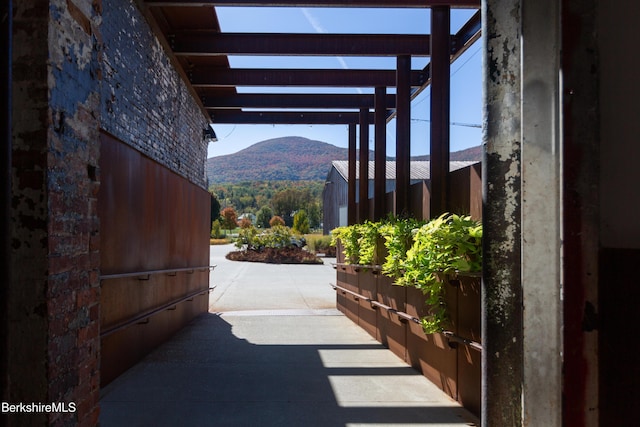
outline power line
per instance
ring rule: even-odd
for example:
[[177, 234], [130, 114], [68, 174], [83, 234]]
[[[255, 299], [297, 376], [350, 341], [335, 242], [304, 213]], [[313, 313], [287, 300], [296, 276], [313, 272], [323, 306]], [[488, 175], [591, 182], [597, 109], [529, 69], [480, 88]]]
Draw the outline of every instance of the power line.
[[[482, 129], [482, 125], [480, 124], [465, 123], [459, 122], [450, 122], [451, 127], [452, 126], [458, 126], [476, 128]], [[431, 122], [431, 120], [425, 119], [423, 119], [411, 118], [411, 121], [424, 122]]]

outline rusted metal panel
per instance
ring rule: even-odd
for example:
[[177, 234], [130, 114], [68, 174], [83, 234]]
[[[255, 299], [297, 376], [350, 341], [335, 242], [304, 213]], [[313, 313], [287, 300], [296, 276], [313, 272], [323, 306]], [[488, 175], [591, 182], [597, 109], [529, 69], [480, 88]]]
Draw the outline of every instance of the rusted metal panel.
[[[358, 325], [374, 338], [376, 338], [378, 334], [377, 327], [377, 311], [372, 306], [370, 302], [366, 300], [359, 300], [359, 308]], [[366, 269], [360, 272], [358, 281], [359, 293], [370, 300], [375, 300], [377, 297], [377, 276], [371, 269]]]
[[482, 193], [481, 164], [479, 163], [467, 167], [450, 172], [450, 187], [449, 210], [454, 213], [468, 215], [477, 220], [482, 220]]
[[430, 56], [429, 35], [383, 34], [340, 34], [318, 33], [303, 34], [295, 33], [222, 33], [214, 31], [195, 31], [193, 32], [177, 32], [170, 37], [173, 53], [177, 56], [222, 55], [303, 55], [358, 56], [394, 56], [399, 55]]
[[430, 208], [429, 210], [430, 202], [430, 193], [426, 182], [422, 181], [410, 186], [410, 190], [409, 194], [411, 214], [414, 218], [427, 220], [429, 218]]
[[[385, 86], [390, 87], [396, 85], [396, 73], [392, 70], [327, 69], [323, 70], [307, 69], [229, 69], [217, 67], [197, 66], [189, 72], [189, 80], [196, 89], [222, 87], [249, 86], [298, 86], [321, 87], [325, 86], [338, 87], [370, 87]], [[408, 85], [416, 87], [421, 85], [424, 77], [422, 71], [409, 71], [406, 77]]]
[[[359, 293], [358, 282], [358, 275], [353, 266], [345, 265], [337, 266], [337, 286], [341, 287], [347, 290], [355, 293]], [[342, 292], [338, 289], [337, 294], [338, 309], [344, 313], [347, 317], [355, 323], [358, 324], [359, 311], [359, 301], [351, 294]]]
[[[425, 335], [421, 325], [413, 322], [407, 322], [407, 362], [420, 371], [430, 380], [453, 398], [457, 400], [457, 351], [449, 346], [448, 341], [444, 336], [438, 333]], [[414, 317], [421, 318], [428, 314], [428, 308], [425, 304], [425, 295], [418, 289], [411, 287], [407, 287], [406, 313]], [[455, 292], [452, 292], [453, 296], [447, 299], [449, 306], [455, 307], [455, 302], [452, 305], [451, 300], [455, 301]]]
[[[457, 283], [457, 291], [458, 295], [456, 312], [457, 322], [457, 334], [461, 337], [481, 344], [481, 282], [480, 278], [460, 277]], [[479, 416], [481, 411], [481, 353], [468, 346], [460, 344], [458, 348], [458, 400], [463, 406]]]
[[[210, 195], [204, 190], [104, 133], [101, 139], [100, 173], [101, 185], [97, 201], [100, 220], [101, 275], [202, 266], [209, 265]], [[209, 271], [183, 271], [172, 274], [156, 274], [140, 279], [130, 277], [101, 280], [101, 328], [106, 329], [136, 316], [199, 290], [207, 292], [209, 281]], [[176, 306], [176, 310], [170, 310], [156, 315], [144, 324], [131, 326], [102, 339], [103, 345], [101, 360], [102, 384], [104, 385], [180, 328], [194, 316], [208, 309], [208, 297], [200, 296]]]
[[[376, 323], [377, 321], [378, 340], [395, 354], [403, 360], [406, 360], [406, 322], [404, 322], [396, 315], [386, 310], [378, 309]], [[402, 312], [406, 312], [406, 287], [393, 285], [392, 279], [388, 277], [380, 275], [377, 280], [377, 301], [389, 306], [398, 311]]]

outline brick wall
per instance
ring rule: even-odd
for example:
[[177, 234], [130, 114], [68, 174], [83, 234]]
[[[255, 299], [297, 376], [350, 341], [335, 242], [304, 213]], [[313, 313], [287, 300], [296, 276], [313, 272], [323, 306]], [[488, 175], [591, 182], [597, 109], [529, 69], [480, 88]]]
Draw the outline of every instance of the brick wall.
[[204, 168], [207, 152], [207, 144], [202, 141], [202, 131], [209, 121], [173, 67], [161, 45], [136, 6], [129, 0], [104, 0], [102, 32], [104, 41], [102, 99], [102, 128], [124, 142], [200, 186], [206, 189], [206, 177]]
[[13, 274], [9, 292], [9, 398], [11, 402], [76, 403], [76, 412], [11, 414], [8, 420], [9, 425], [96, 425], [98, 414], [99, 386], [99, 226], [96, 207], [99, 182], [99, 61], [99, 3], [88, 0], [26, 0], [15, 3], [14, 20], [12, 215], [11, 229]]

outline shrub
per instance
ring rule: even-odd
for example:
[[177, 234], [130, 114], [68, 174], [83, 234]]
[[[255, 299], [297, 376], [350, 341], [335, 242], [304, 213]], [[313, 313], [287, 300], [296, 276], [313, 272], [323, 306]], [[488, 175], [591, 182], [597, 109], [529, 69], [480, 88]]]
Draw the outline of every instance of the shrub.
[[210, 238], [219, 239], [221, 236], [221, 226], [220, 221], [216, 219], [212, 223]]
[[332, 240], [331, 236], [309, 236], [307, 239], [307, 243], [310, 251], [317, 253], [323, 253], [329, 256], [335, 256], [335, 244], [332, 245]]
[[384, 244], [387, 250], [387, 254], [382, 267], [382, 273], [396, 280], [401, 280], [404, 275], [405, 269], [405, 264], [407, 252], [411, 247], [413, 243], [413, 233], [425, 222], [410, 218], [408, 219], [395, 218], [391, 217], [380, 225], [379, 232], [384, 239]]
[[285, 222], [283, 218], [279, 216], [276, 215], [271, 218], [269, 222], [270, 227], [279, 226], [285, 226]]
[[245, 217], [241, 219], [238, 224], [242, 230], [253, 226], [250, 219], [246, 217]]
[[310, 228], [309, 223], [309, 219], [305, 210], [300, 210], [294, 215], [293, 224], [293, 230], [300, 234], [304, 234], [309, 233]]

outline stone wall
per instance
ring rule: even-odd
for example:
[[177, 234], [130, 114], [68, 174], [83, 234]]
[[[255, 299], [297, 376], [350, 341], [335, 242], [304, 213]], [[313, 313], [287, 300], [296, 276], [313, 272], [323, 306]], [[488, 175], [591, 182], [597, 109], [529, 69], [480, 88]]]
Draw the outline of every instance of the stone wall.
[[207, 144], [203, 142], [202, 131], [207, 126], [208, 120], [167, 57], [164, 50], [137, 7], [129, 0], [104, 0], [102, 31], [104, 42], [102, 96], [102, 128], [117, 138], [203, 188], [207, 186], [204, 167], [207, 153]]

